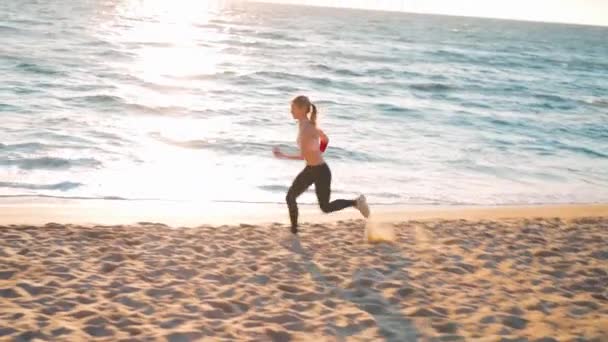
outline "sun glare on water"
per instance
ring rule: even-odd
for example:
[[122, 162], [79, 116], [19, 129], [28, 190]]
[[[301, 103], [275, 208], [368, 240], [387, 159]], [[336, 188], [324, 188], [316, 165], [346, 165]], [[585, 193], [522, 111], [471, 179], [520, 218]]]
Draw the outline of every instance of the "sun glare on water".
[[120, 15], [129, 18], [129, 28], [122, 32], [122, 39], [129, 43], [136, 45], [137, 60], [132, 66], [134, 73], [147, 81], [159, 81], [177, 77], [184, 78], [191, 76], [213, 73], [218, 63], [217, 53], [210, 48], [205, 43], [216, 39], [213, 30], [206, 30], [205, 25], [216, 15], [220, 5], [213, 1], [180, 0], [141, 0], [128, 2], [121, 10]]
[[[205, 92], [217, 86], [212, 76], [225, 57], [214, 42], [220, 40], [222, 33], [209, 23], [222, 15], [223, 1], [179, 0], [130, 0], [117, 3], [113, 8], [111, 19], [101, 31], [104, 37], [127, 54], [129, 58], [107, 60], [111, 67], [125, 76], [125, 80], [115, 84], [117, 95], [133, 106], [141, 115], [124, 115], [120, 120], [133, 135], [138, 144], [134, 153], [142, 163], [135, 165], [119, 165], [114, 172], [106, 175], [114, 180], [125, 179], [124, 188], [135, 189], [134, 194], [148, 198], [148, 184], [154, 184], [154, 194], [160, 193], [161, 197], [184, 199], [204, 199], [205, 194], [220, 193], [222, 182], [201, 183], [201, 174], [227, 172], [216, 165], [213, 150], [207, 146], [216, 139], [218, 130], [225, 129], [221, 123], [209, 119], [204, 113], [213, 110], [216, 103], [208, 99]], [[204, 114], [191, 116], [194, 111]], [[200, 187], [205, 187], [205, 193], [201, 193]]]

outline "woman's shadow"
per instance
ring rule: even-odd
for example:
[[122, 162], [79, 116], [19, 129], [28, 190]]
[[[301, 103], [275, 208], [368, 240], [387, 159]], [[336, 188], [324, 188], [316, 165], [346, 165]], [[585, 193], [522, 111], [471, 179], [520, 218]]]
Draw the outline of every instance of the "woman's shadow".
[[[371, 315], [378, 326], [381, 334], [387, 341], [411, 342], [417, 340], [417, 333], [412, 321], [406, 317], [397, 309], [378, 291], [368, 286], [362, 285], [361, 278], [370, 275], [378, 275], [378, 271], [366, 268], [362, 268], [353, 274], [352, 284], [356, 285], [350, 289], [343, 289], [331, 284], [321, 272], [309, 253], [303, 249], [298, 236], [293, 236], [290, 249], [301, 257], [306, 269], [311, 275], [314, 281], [330, 295], [342, 300], [351, 302], [361, 310]], [[368, 328], [370, 325], [350, 325], [346, 327], [341, 327], [331, 324], [331, 328], [335, 331], [339, 340], [343, 340], [347, 337], [355, 335]], [[400, 258], [400, 263], [407, 266], [408, 260], [402, 257], [397, 249], [390, 245], [386, 245], [382, 250]]]

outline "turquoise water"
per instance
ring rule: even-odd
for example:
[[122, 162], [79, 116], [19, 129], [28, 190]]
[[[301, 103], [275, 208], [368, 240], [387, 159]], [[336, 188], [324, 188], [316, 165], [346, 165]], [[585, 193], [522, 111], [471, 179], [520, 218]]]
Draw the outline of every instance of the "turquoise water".
[[[282, 202], [286, 190], [302, 163], [273, 160], [272, 146], [295, 147], [296, 127], [289, 115], [289, 101], [294, 95], [307, 94], [320, 106], [320, 123], [331, 139], [326, 158], [333, 170], [335, 194], [346, 197], [364, 191], [373, 203], [434, 204], [480, 204], [581, 203], [608, 201], [608, 28], [563, 25], [241, 3], [144, 0], [61, 2], [25, 0], [9, 0], [0, 2], [0, 195], [5, 197], [26, 195], [88, 198], [271, 202]], [[314, 201], [310, 192], [302, 201]]]

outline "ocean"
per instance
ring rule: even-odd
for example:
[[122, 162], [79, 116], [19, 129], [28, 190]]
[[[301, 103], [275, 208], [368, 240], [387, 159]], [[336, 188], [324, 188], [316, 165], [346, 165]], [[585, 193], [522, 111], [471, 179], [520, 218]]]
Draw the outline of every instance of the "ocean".
[[[275, 145], [295, 152], [297, 127], [289, 112], [290, 101], [295, 95], [306, 94], [319, 106], [319, 124], [331, 139], [325, 158], [332, 169], [334, 197], [350, 197], [363, 192], [373, 204], [438, 205], [491, 205], [608, 202], [608, 28], [469, 18], [233, 2], [141, 0], [69, 1], [3, 0], [0, 6], [0, 197], [53, 197], [86, 199], [282, 203], [290, 183], [304, 164], [274, 159], [271, 151]], [[313, 191], [302, 196], [303, 203], [315, 203]]]

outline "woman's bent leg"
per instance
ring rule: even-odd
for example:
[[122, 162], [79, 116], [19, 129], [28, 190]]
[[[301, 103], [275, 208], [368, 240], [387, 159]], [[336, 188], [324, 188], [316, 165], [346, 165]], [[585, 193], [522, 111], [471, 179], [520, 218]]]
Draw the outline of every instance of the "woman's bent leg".
[[331, 172], [328, 166], [325, 164], [319, 167], [318, 173], [315, 178], [315, 190], [321, 210], [325, 213], [329, 213], [356, 206], [356, 201], [340, 199], [330, 202], [331, 192]]

